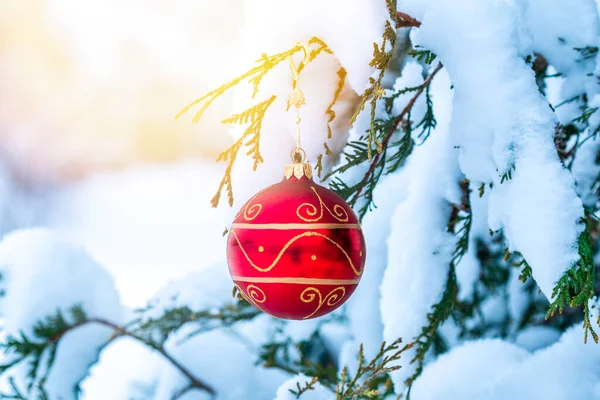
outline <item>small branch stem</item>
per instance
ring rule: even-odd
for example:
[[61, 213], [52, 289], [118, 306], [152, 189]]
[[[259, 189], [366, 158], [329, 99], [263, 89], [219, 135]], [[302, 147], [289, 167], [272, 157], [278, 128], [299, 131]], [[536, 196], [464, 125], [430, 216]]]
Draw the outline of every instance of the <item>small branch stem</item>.
[[397, 25], [396, 23], [396, 28], [409, 27], [419, 27], [421, 26], [421, 22], [420, 22], [414, 18], [407, 14], [402, 12], [396, 12], [396, 16], [398, 20]]
[[[386, 149], [393, 134], [398, 128], [406, 116], [410, 111], [419, 97], [430, 84], [435, 75], [442, 69], [443, 66], [440, 62], [423, 83], [401, 112], [395, 119], [392, 127], [383, 140], [381, 145], [382, 149]], [[358, 200], [362, 191], [373, 174], [380, 158], [384, 151], [377, 153], [373, 159], [369, 168], [359, 187], [357, 189], [353, 197], [353, 201]]]
[[110, 321], [99, 318], [90, 318], [83, 322], [76, 324], [70, 326], [68, 330], [61, 332], [57, 335], [49, 340], [50, 343], [56, 342], [69, 331], [90, 323], [100, 324], [113, 329], [115, 332], [113, 339], [120, 336], [126, 336], [136, 340], [142, 343], [158, 352], [185, 376], [189, 379], [190, 383], [186, 391], [190, 388], [199, 389], [209, 393], [213, 399], [216, 395], [216, 391], [213, 387], [197, 378], [184, 366], [165, 350], [163, 346], [149, 341], [138, 335]]

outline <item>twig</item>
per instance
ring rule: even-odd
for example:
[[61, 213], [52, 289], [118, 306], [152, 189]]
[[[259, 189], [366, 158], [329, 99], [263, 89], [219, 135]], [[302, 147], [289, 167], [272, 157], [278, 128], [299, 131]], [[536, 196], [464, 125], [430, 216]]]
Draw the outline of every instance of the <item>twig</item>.
[[155, 350], [160, 354], [185, 376], [189, 379], [190, 383], [189, 387], [202, 390], [210, 394], [212, 399], [216, 397], [216, 392], [213, 387], [197, 378], [184, 366], [165, 350], [163, 346], [149, 341], [138, 335], [110, 321], [98, 318], [91, 318], [81, 322], [70, 326], [69, 329], [61, 332], [55, 336], [49, 339], [49, 343], [56, 342], [69, 331], [90, 323], [95, 323], [112, 328], [115, 332], [112, 339], [122, 336], [126, 336], [136, 340], [150, 347]]
[[[426, 88], [428, 88], [434, 76], [442, 69], [443, 65], [440, 62], [426, 79], [407, 104], [400, 114], [395, 119], [391, 129], [383, 140], [381, 146], [382, 150], [386, 148], [391, 138], [403, 121], [405, 117], [410, 111], [416, 102], [416, 101]], [[365, 176], [356, 191], [353, 197], [354, 201], [358, 199], [362, 191], [366, 185], [369, 179], [374, 172], [378, 162], [383, 152], [377, 152]]]
[[419, 27], [421, 26], [421, 22], [420, 22], [414, 18], [407, 14], [402, 12], [396, 12], [396, 16], [398, 20], [397, 25], [396, 23], [396, 28], [411, 27]]

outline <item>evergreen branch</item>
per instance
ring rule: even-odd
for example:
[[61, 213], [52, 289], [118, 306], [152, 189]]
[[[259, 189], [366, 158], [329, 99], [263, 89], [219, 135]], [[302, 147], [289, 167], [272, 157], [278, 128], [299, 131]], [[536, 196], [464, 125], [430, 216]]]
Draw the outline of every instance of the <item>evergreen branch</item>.
[[583, 60], [585, 60], [593, 58], [598, 54], [599, 48], [595, 46], [587, 46], [585, 47], [574, 47], [573, 49], [581, 54], [583, 58]]
[[[333, 109], [343, 89], [346, 80], [347, 72], [344, 67], [339, 67], [341, 68], [337, 71], [338, 79], [338, 84], [334, 93], [332, 101], [329, 105], [325, 113], [328, 117], [327, 126], [327, 139], [332, 139], [332, 131], [331, 124], [336, 117], [336, 113]], [[323, 155], [327, 156], [333, 154], [325, 141], [324, 145], [325, 153], [321, 153], [318, 157], [314, 169], [316, 172], [317, 176], [321, 177], [322, 172], [323, 168]]]
[[448, 231], [457, 236], [457, 242], [450, 263], [446, 280], [446, 285], [439, 302], [433, 305], [431, 311], [427, 316], [428, 324], [422, 328], [421, 332], [415, 339], [415, 355], [411, 363], [418, 363], [415, 372], [406, 381], [406, 385], [410, 388], [416, 379], [422, 372], [424, 367], [425, 357], [436, 341], [438, 329], [449, 317], [457, 300], [458, 290], [458, 284], [456, 274], [456, 267], [460, 262], [468, 250], [469, 240], [472, 221], [472, 216], [469, 199], [469, 181], [465, 179], [460, 183], [462, 193], [461, 204], [455, 205], [454, 206], [449, 218]]
[[[156, 351], [181, 373], [189, 379], [191, 387], [204, 391], [210, 394], [212, 399], [216, 397], [216, 392], [214, 388], [193, 375], [190, 370], [178, 361], [169, 353], [166, 350], [162, 345], [158, 345], [152, 341], [147, 340], [141, 336], [104, 319], [96, 318], [91, 318], [85, 323], [94, 323], [106, 326], [113, 329], [119, 336], [126, 336], [131, 338], [154, 349]], [[78, 327], [75, 324], [73, 328]]]
[[584, 314], [583, 326], [584, 330], [584, 342], [587, 342], [588, 332], [597, 344], [599, 339], [592, 326], [590, 319], [589, 300], [594, 296], [595, 274], [595, 265], [593, 255], [592, 244], [587, 223], [585, 229], [580, 235], [578, 239], [578, 248], [580, 260], [563, 274], [554, 287], [552, 292], [551, 299], [554, 299], [550, 305], [546, 315], [546, 320], [557, 313], [562, 313], [565, 306], [574, 307], [580, 306], [583, 310]]
[[[289, 390], [298, 397], [310, 390], [317, 381], [324, 387], [332, 391], [335, 395], [335, 400], [348, 400], [362, 398], [376, 398], [381, 399], [393, 393], [393, 388], [388, 374], [400, 368], [400, 365], [395, 365], [403, 353], [414, 346], [414, 342], [401, 347], [402, 340], [398, 339], [389, 345], [383, 342], [380, 347], [379, 352], [369, 361], [365, 360], [363, 346], [361, 345], [358, 354], [359, 364], [355, 374], [350, 376], [347, 368], [343, 368], [341, 374], [337, 376], [335, 366], [322, 365], [327, 363], [320, 355], [312, 353], [312, 360], [308, 358], [308, 353], [317, 349], [323, 349], [323, 344], [317, 341], [321, 340], [318, 334], [314, 334], [311, 339], [296, 344], [296, 351], [290, 354], [291, 338], [281, 342], [272, 342], [262, 346], [260, 358], [264, 367], [279, 369], [293, 375], [303, 374], [312, 377], [312, 381], [304, 385], [296, 384], [296, 390]], [[300, 360], [291, 362], [290, 359], [297, 351], [300, 355]], [[381, 393], [378, 389], [383, 384], [386, 389], [386, 393]], [[327, 353], [326, 359], [330, 359], [331, 355]]]
[[[572, 168], [578, 150], [590, 139], [595, 139], [600, 131], [600, 126], [591, 126], [591, 118], [598, 111], [598, 107], [589, 107], [587, 104], [587, 98], [583, 97], [584, 104], [580, 106], [581, 114], [575, 118], [568, 124], [564, 126], [557, 124], [555, 131], [554, 143], [559, 157], [563, 163], [568, 169]], [[585, 134], [585, 137], [581, 137]]]
[[347, 74], [347, 72], [344, 67], [340, 67], [340, 68], [337, 72], [338, 78], [338, 84], [334, 93], [332, 102], [329, 105], [326, 111], [326, 115], [328, 116], [327, 129], [328, 135], [327, 133], [327, 138], [330, 139], [332, 138], [332, 133], [331, 122], [335, 119], [336, 115], [333, 107], [336, 103], [343, 89], [345, 81]]
[[318, 381], [318, 377], [314, 377], [310, 380], [312, 381], [305, 382], [305, 386], [301, 386], [297, 381], [296, 385], [297, 389], [298, 390], [288, 389], [292, 394], [296, 395], [297, 400], [304, 393], [310, 390], [315, 390], [314, 386]]
[[[418, 88], [419, 89], [414, 90], [415, 93], [404, 108], [399, 115], [394, 118], [381, 143], [381, 148], [385, 150], [388, 146], [393, 135], [399, 128], [401, 124], [409, 114], [419, 97], [430, 85], [434, 77], [442, 69], [442, 65], [440, 62], [432, 72]], [[348, 201], [350, 205], [356, 204], [361, 195], [362, 192], [369, 183], [373, 184], [372, 178], [377, 178], [375, 184], [380, 176], [375, 175], [376, 169], [382, 156], [382, 152], [378, 152], [372, 160], [368, 169], [365, 175], [359, 183], [352, 188], [353, 192]], [[343, 172], [343, 170], [339, 169], [333, 172]], [[369, 144], [367, 144], [367, 149], [369, 148]]]
[[[413, 347], [415, 343], [411, 342], [400, 348], [403, 339], [399, 338], [389, 345], [383, 342], [378, 353], [369, 363], [365, 365], [363, 347], [361, 343], [359, 354], [359, 367], [355, 376], [351, 381], [347, 388], [347, 392], [352, 396], [352, 400], [358, 399], [360, 396], [373, 397], [379, 394], [378, 390], [370, 387], [370, 383], [380, 376], [391, 372], [400, 369], [401, 365], [389, 366], [390, 363], [400, 360], [402, 353]], [[363, 383], [358, 384], [367, 373], [369, 376], [361, 382]], [[340, 393], [343, 399], [344, 393]], [[393, 352], [390, 356], [386, 354]]]
[[415, 356], [410, 363], [417, 363], [416, 371], [406, 381], [406, 386], [411, 387], [415, 380], [422, 372], [424, 367], [425, 357], [434, 342], [437, 331], [444, 321], [449, 317], [458, 293], [458, 285], [455, 270], [455, 266], [451, 262], [448, 272], [445, 289], [439, 302], [433, 305], [432, 310], [427, 316], [428, 325], [423, 327], [421, 333], [415, 338], [416, 348]]
[[421, 128], [421, 132], [418, 134], [418, 138], [422, 140], [422, 143], [428, 138], [432, 130], [437, 126], [437, 122], [434, 116], [433, 111], [433, 103], [432, 99], [430, 95], [430, 88], [428, 85], [425, 90], [425, 99], [426, 107], [425, 114], [422, 120], [414, 128]]
[[[9, 362], [0, 367], [0, 375], [22, 362], [28, 362], [28, 397], [21, 397], [15, 384], [11, 395], [0, 394], [0, 398], [24, 399], [29, 397], [35, 384], [39, 399], [48, 399], [43, 386], [52, 368], [59, 343], [66, 334], [80, 327], [92, 324], [98, 324], [112, 329], [113, 333], [107, 343], [124, 336], [129, 337], [155, 350], [185, 376], [190, 381], [188, 390], [197, 389], [207, 392], [212, 397], [216, 396], [215, 389], [198, 378], [165, 349], [164, 343], [169, 335], [181, 328], [184, 324], [192, 322], [200, 325], [202, 331], [222, 326], [229, 326], [236, 322], [253, 318], [260, 313], [246, 302], [241, 302], [236, 305], [229, 305], [217, 310], [206, 310], [195, 312], [186, 307], [182, 307], [168, 310], [158, 319], [150, 319], [140, 323], [139, 319], [123, 326], [102, 318], [88, 318], [82, 307], [77, 305], [69, 309], [70, 319], [66, 319], [60, 310], [35, 324], [32, 331], [32, 339], [22, 332], [16, 338], [9, 335], [1, 346], [5, 354], [14, 356]], [[45, 367], [42, 374], [40, 365], [45, 359]], [[74, 391], [78, 393], [79, 387], [75, 386]]]
[[521, 261], [517, 266], [522, 267], [521, 273], [520, 273], [519, 277], [518, 277], [520, 281], [524, 283], [531, 277], [532, 277], [532, 269], [531, 267], [523, 257]]
[[[36, 324], [33, 330], [33, 335], [40, 341], [30, 341], [23, 332], [19, 339], [9, 336], [2, 346], [6, 352], [13, 352], [20, 353], [22, 359], [31, 358], [31, 368], [28, 374], [30, 381], [28, 387], [30, 391], [38, 375], [38, 367], [44, 353], [49, 352], [54, 353], [61, 339], [68, 333], [85, 325], [94, 324], [99, 324], [113, 329], [115, 333], [112, 338], [127, 336], [136, 340], [152, 348], [159, 353], [184, 375], [190, 380], [190, 384], [195, 388], [205, 391], [214, 397], [216, 393], [212, 387], [194, 376], [191, 372], [168, 353], [163, 346], [148, 340], [135, 333], [112, 322], [101, 318], [87, 318], [81, 306], [74, 306], [71, 313], [77, 317], [73, 323], [68, 323], [65, 319], [60, 310], [55, 314]], [[45, 373], [40, 381], [45, 381], [51, 369], [50, 361]], [[51, 356], [51, 361], [55, 358]]]
[[397, 15], [397, 0], [385, 0], [389, 15], [390, 19], [395, 22], [398, 22], [399, 18]]
[[429, 65], [437, 58], [437, 55], [432, 52], [431, 51], [426, 49], [422, 49], [420, 46], [416, 46], [415, 49], [411, 50], [407, 53], [418, 61], [422, 61]]
[[369, 133], [367, 137], [367, 149], [368, 159], [372, 161], [372, 147], [374, 143], [378, 154], [382, 153], [382, 147], [376, 137], [375, 118], [376, 104], [385, 94], [385, 90], [381, 83], [384, 77], [386, 71], [393, 57], [397, 37], [395, 32], [387, 20], [382, 42], [380, 47], [377, 43], [373, 43], [373, 58], [369, 65], [376, 68], [379, 71], [376, 79], [372, 77], [369, 78], [370, 85], [363, 94], [356, 110], [348, 123], [349, 126], [355, 123], [357, 117], [365, 108], [368, 101], [370, 108], [370, 124]]
[[[227, 190], [229, 206], [233, 205], [233, 193], [231, 173], [238, 152], [243, 145], [250, 146], [247, 155], [252, 155], [254, 162], [252, 169], [256, 170], [257, 166], [264, 161], [259, 151], [260, 131], [265, 112], [275, 99], [274, 94], [271, 98], [258, 104], [239, 114], [234, 115], [224, 120], [223, 123], [249, 124], [246, 130], [236, 142], [218, 156], [217, 161], [228, 161], [224, 176], [219, 184], [217, 192], [211, 200], [212, 207], [217, 207], [223, 189]], [[246, 79], [254, 88], [252, 99], [257, 94], [261, 81], [266, 74], [283, 61], [294, 55], [295, 53], [304, 49], [303, 45], [297, 44], [290, 49], [270, 56], [263, 54], [258, 61], [259, 65], [226, 83], [214, 90], [195, 100], [180, 111], [174, 118], [178, 118], [195, 106], [200, 105], [199, 109], [191, 121], [195, 123], [199, 121], [208, 107], [219, 97], [227, 91]], [[308, 59], [309, 63], [322, 52], [334, 54], [324, 42], [316, 36], [308, 40], [308, 45], [317, 45], [309, 50]], [[335, 114], [331, 108], [333, 103], [328, 110], [329, 118], [335, 118]], [[334, 95], [334, 104], [341, 91], [341, 87]], [[345, 71], [342, 67], [338, 75], [345, 78]], [[298, 74], [306, 66], [303, 62], [298, 68]], [[296, 82], [292, 85], [295, 89]], [[340, 85], [343, 87], [343, 80]]]
[[234, 142], [234, 144], [218, 155], [217, 162], [222, 160], [228, 162], [224, 175], [213, 198], [211, 200], [212, 207], [217, 207], [223, 188], [226, 188], [229, 206], [233, 205], [232, 171], [238, 152], [243, 145], [250, 147], [247, 155], [251, 154], [254, 161], [253, 169], [256, 170], [258, 164], [264, 162], [259, 150], [259, 144], [263, 118], [267, 110], [277, 97], [274, 95], [269, 99], [255, 105], [239, 114], [235, 114], [223, 121], [223, 123], [248, 124], [246, 129], [239, 139]]
[[261, 347], [259, 358], [264, 368], [274, 368], [279, 369], [293, 375], [302, 374], [318, 378], [319, 382], [326, 387], [330, 388], [337, 381], [335, 362], [334, 356], [328, 350], [320, 335], [316, 331], [309, 339], [294, 343], [292, 338], [288, 337], [283, 340], [270, 342]]
[[400, 369], [401, 365], [389, 365], [394, 364], [401, 358], [401, 354], [414, 346], [414, 342], [409, 343], [401, 347], [402, 340], [400, 338], [388, 345], [386, 342], [382, 343], [378, 352], [369, 362], [365, 362], [364, 350], [361, 343], [358, 355], [359, 362], [356, 374], [352, 377], [348, 374], [348, 369], [344, 367], [335, 388], [336, 400], [354, 400], [365, 397], [372, 398], [382, 395], [381, 398], [391, 393], [391, 385], [386, 384], [389, 393], [381, 394], [377, 387], [376, 381], [380, 378], [388, 374], [393, 371]]
[[1, 393], [0, 391], [0, 399], [5, 399], [26, 400], [30, 400], [17, 388], [14, 378], [12, 376], [8, 378], [8, 383], [10, 388], [12, 392], [10, 393]]
[[[186, 106], [174, 118], [178, 118], [195, 106], [200, 105], [200, 109], [195, 115], [192, 121], [195, 123], [199, 121], [208, 107], [219, 97], [227, 91], [247, 79], [253, 85], [254, 91], [253, 97], [257, 93], [260, 82], [265, 75], [276, 66], [287, 59], [298, 51], [302, 51], [303, 47], [300, 45], [296, 45], [290, 49], [270, 56], [263, 54], [257, 62], [259, 65], [242, 74], [214, 90], [195, 100]], [[316, 37], [309, 39], [309, 44], [315, 44], [319, 47], [311, 50], [310, 56], [313, 58], [323, 51], [330, 53], [332, 52], [323, 41]]]

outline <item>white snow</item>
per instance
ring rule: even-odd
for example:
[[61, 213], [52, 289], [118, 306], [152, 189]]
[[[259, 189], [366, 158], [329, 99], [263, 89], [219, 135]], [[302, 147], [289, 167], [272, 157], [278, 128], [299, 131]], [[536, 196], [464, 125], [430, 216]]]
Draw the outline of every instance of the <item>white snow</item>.
[[[594, 192], [593, 187], [595, 181], [600, 174], [600, 163], [597, 162], [598, 154], [600, 150], [600, 134], [595, 137], [589, 139], [579, 147], [572, 168], [573, 175], [577, 182], [577, 192], [585, 206], [592, 207], [599, 201], [598, 194]], [[600, 126], [600, 108], [590, 117], [590, 129], [582, 134], [585, 137], [592, 134], [594, 130]], [[590, 104], [591, 107], [600, 107], [600, 96], [596, 96]]]
[[559, 340], [561, 336], [561, 332], [554, 328], [546, 326], [531, 326], [519, 332], [515, 340], [515, 344], [529, 351], [533, 351], [550, 346], [551, 345]]
[[348, 72], [348, 79], [353, 90], [358, 93], [362, 94], [374, 69], [368, 65], [372, 57], [373, 43], [381, 43], [385, 22], [390, 17], [384, 1], [374, 3], [368, 0], [333, 0], [326, 2], [315, 0], [307, 0], [292, 4], [274, 0], [250, 0], [243, 3], [246, 22], [244, 33], [252, 36], [244, 38], [244, 52], [254, 52], [253, 57], [264, 52], [280, 51], [288, 48], [299, 40], [307, 40], [314, 35], [325, 41], [334, 52], [336, 57]]
[[[366, 357], [371, 358], [376, 354], [383, 339], [383, 330], [382, 315], [380, 311], [380, 304], [381, 294], [380, 290], [385, 270], [388, 264], [388, 239], [392, 226], [389, 216], [395, 208], [406, 196], [405, 189], [408, 179], [408, 174], [397, 173], [383, 178], [373, 193], [377, 208], [365, 215], [362, 226], [363, 230], [369, 233], [368, 239], [366, 243], [368, 256], [361, 282], [353, 295], [349, 300], [346, 307], [352, 333], [356, 342], [363, 344]], [[354, 350], [355, 356], [359, 346], [355, 346]], [[395, 193], [391, 197], [389, 193]]]
[[[81, 247], [68, 243], [45, 229], [18, 230], [4, 237], [0, 244], [0, 271], [3, 277], [2, 284], [5, 295], [0, 301], [0, 307], [5, 334], [18, 337], [22, 331], [30, 340], [39, 341], [33, 334], [33, 328], [37, 322], [60, 311], [68, 321], [74, 322], [69, 312], [74, 305], [80, 304], [89, 317], [105, 319], [119, 325], [124, 317], [118, 294], [108, 273], [91, 258]], [[86, 376], [89, 366], [96, 361], [101, 347], [108, 341], [112, 333], [112, 329], [96, 324], [89, 324], [67, 333], [59, 343], [54, 365], [44, 386], [51, 398], [75, 399], [75, 386]], [[24, 375], [25, 362], [20, 364], [8, 373], [14, 377], [18, 387], [24, 390], [25, 386]], [[10, 360], [10, 356], [4, 355], [4, 361]]]
[[[187, 325], [167, 342], [167, 350], [186, 367], [191, 370], [205, 382], [214, 387], [218, 393], [218, 400], [236, 400], [244, 398], [250, 394], [258, 399], [268, 399], [288, 375], [278, 369], [265, 369], [255, 365], [256, 355], [252, 348], [247, 348], [243, 341], [225, 329], [218, 329], [195, 336], [189, 340], [181, 342], [182, 339], [194, 329], [192, 325]], [[187, 378], [169, 364], [164, 363], [160, 371], [154, 400], [167, 400], [186, 386], [188, 382]], [[194, 391], [181, 398], [189, 400], [194, 399], [210, 399], [209, 395], [201, 391]]]
[[[440, 331], [450, 350], [436, 359], [431, 351], [411, 393], [411, 400], [600, 399], [600, 346], [584, 343], [580, 323], [563, 333], [547, 325], [518, 327], [527, 309], [540, 296], [518, 281], [519, 270], [511, 267], [508, 285], [490, 293], [479, 280], [482, 267], [476, 245], [479, 240], [492, 250], [503, 250], [504, 243], [495, 243], [488, 230], [504, 230], [511, 251], [520, 251], [532, 267], [535, 280], [547, 298], [560, 275], [578, 259], [576, 246], [583, 204], [592, 206], [599, 200], [590, 188], [597, 174], [598, 138], [582, 145], [571, 173], [560, 165], [553, 142], [556, 123], [567, 124], [581, 113], [582, 100], [551, 110], [568, 97], [586, 94], [590, 108], [600, 106], [597, 78], [600, 69], [595, 56], [584, 60], [574, 47], [598, 46], [599, 26], [597, 8], [592, 0], [399, 0], [399, 9], [422, 21], [422, 27], [410, 30], [412, 43], [433, 51], [438, 57], [429, 68], [403, 55], [386, 78], [387, 92], [418, 85], [439, 60], [445, 65], [430, 86], [438, 126], [398, 172], [382, 178], [374, 193], [376, 208], [364, 217], [368, 259], [363, 280], [349, 302], [329, 319], [285, 322], [263, 314], [253, 320], [188, 336], [199, 327], [192, 321], [167, 339], [166, 350], [197, 377], [217, 389], [219, 400], [258, 399], [292, 400], [297, 397], [288, 390], [313, 379], [257, 365], [260, 346], [275, 341], [305, 341], [317, 332], [334, 362], [354, 373], [361, 342], [368, 360], [376, 353], [382, 340], [411, 342], [427, 322], [427, 314], [442, 295], [456, 238], [446, 231], [452, 203], [460, 203], [459, 180], [469, 178], [472, 223], [468, 252], [456, 267], [460, 300], [472, 301], [476, 292], [485, 297], [475, 316], [465, 321], [467, 328], [494, 323], [482, 336], [490, 339], [467, 341], [459, 336], [460, 326], [448, 319]], [[209, 207], [225, 165], [202, 161], [182, 161], [173, 165], [137, 165], [118, 172], [102, 172], [64, 190], [48, 205], [50, 231], [28, 230], [11, 233], [0, 244], [0, 287], [7, 292], [0, 300], [3, 334], [31, 333], [33, 323], [80, 302], [89, 315], [119, 323], [157, 317], [170, 308], [187, 306], [194, 310], [214, 309], [232, 302], [222, 232], [241, 203], [261, 188], [280, 179], [295, 141], [295, 112], [284, 112], [292, 83], [286, 61], [264, 77], [259, 95], [252, 100], [249, 84], [236, 89], [232, 112], [238, 112], [274, 94], [279, 97], [265, 116], [260, 144], [265, 163], [252, 173], [251, 160], [241, 152], [234, 173], [235, 207]], [[247, 70], [262, 53], [275, 54], [315, 35], [324, 40], [335, 54], [321, 54], [303, 70], [299, 80], [308, 104], [301, 108], [301, 143], [313, 165], [326, 142], [334, 153], [324, 159], [324, 173], [333, 167], [348, 140], [357, 140], [368, 127], [369, 111], [363, 112], [351, 129], [346, 124], [374, 71], [370, 65], [374, 42], [379, 42], [388, 16], [384, 1], [350, 0], [287, 2], [272, 0], [159, 2], [130, 25], [143, 2], [126, 3], [115, 16], [116, 1], [86, 7], [72, 2], [48, 1], [48, 13], [57, 20], [55, 35], [70, 37], [64, 48], [77, 56], [91, 83], [78, 90], [122, 84], [131, 71], [120, 69], [120, 42], [133, 41], [156, 65], [155, 73], [141, 78], [152, 81], [163, 75], [175, 83], [190, 82], [183, 96], [196, 92], [195, 85], [220, 85], [229, 75]], [[46, 385], [52, 399], [74, 400], [73, 386], [81, 381], [85, 400], [126, 399], [169, 400], [188, 385], [188, 379], [158, 353], [130, 338], [119, 338], [101, 350], [113, 331], [91, 324], [67, 334], [59, 346], [56, 364]], [[1, 230], [42, 221], [36, 213], [41, 207], [21, 202], [17, 179], [2, 169], [0, 173]], [[548, 72], [563, 74], [548, 81], [547, 98], [539, 93], [531, 67], [523, 59], [537, 51], [551, 63]], [[349, 73], [335, 109], [332, 139], [328, 139], [326, 110], [333, 98], [341, 66]], [[401, 369], [391, 375], [398, 395], [404, 391], [404, 380], [414, 372], [413, 350], [400, 359]], [[81, 153], [76, 145], [58, 152], [54, 141], [40, 165], [68, 163], [67, 153]], [[335, 395], [318, 383], [300, 399], [325, 400]], [[341, 176], [349, 184], [363, 177], [367, 162]], [[243, 22], [238, 43], [223, 20]], [[396, 99], [392, 109], [397, 115], [415, 93], [408, 93]], [[410, 115], [417, 122], [426, 108], [422, 95]], [[203, 391], [188, 391], [180, 400], [209, 400]], [[225, 32], [230, 44], [224, 47], [207, 33]], [[195, 53], [196, 34], [180, 37], [194, 24], [202, 37]], [[129, 307], [153, 305], [142, 314], [123, 309], [120, 298]], [[9, 371], [24, 388], [23, 367]], [[494, 338], [503, 323], [508, 322], [506, 340]], [[599, 111], [591, 117], [589, 133], [600, 124]], [[113, 111], [133, 97], [119, 96]], [[300, 352], [290, 344], [290, 359], [297, 360]], [[230, 134], [236, 139], [245, 127], [233, 127]], [[48, 113], [66, 106], [57, 100]], [[44, 125], [36, 113], [31, 126]], [[376, 116], [384, 116], [383, 104], [378, 104]], [[481, 184], [486, 185], [483, 198], [477, 193]], [[198, 77], [201, 65], [210, 64]]]
[[82, 400], [129, 399], [152, 399], [156, 388], [156, 383], [160, 366], [168, 362], [158, 354], [145, 345], [131, 338], [123, 337], [114, 341], [101, 352], [99, 362], [90, 369], [90, 376], [82, 382]]
[[[381, 309], [384, 328], [383, 337], [389, 343], [400, 337], [407, 343], [415, 338], [427, 323], [426, 315], [440, 298], [444, 288], [454, 246], [454, 239], [447, 229], [452, 203], [460, 204], [460, 195], [458, 187], [459, 175], [454, 148], [448, 139], [447, 127], [450, 109], [451, 94], [448, 76], [442, 70], [433, 80], [431, 89], [434, 102], [437, 106], [434, 111], [439, 125], [424, 144], [416, 148], [404, 168], [408, 178], [406, 199], [397, 206], [391, 218], [391, 228], [388, 240], [388, 265], [385, 271], [381, 288]], [[401, 362], [402, 368], [392, 374], [396, 390], [404, 386], [404, 380], [414, 372], [415, 365], [408, 362], [414, 357], [414, 349], [405, 353]]]
[[[497, 0], [486, 2], [464, 0], [451, 3], [433, 0], [420, 6], [422, 26], [414, 34], [415, 42], [436, 53], [444, 64], [455, 87], [455, 93], [450, 131], [455, 144], [460, 147], [459, 161], [462, 170], [473, 183], [494, 184], [489, 200], [489, 223], [492, 230], [503, 229], [512, 249], [520, 251], [532, 267], [534, 278], [546, 296], [550, 297], [554, 285], [561, 275], [578, 260], [577, 239], [583, 227], [579, 220], [583, 214], [581, 202], [574, 191], [574, 182], [568, 171], [562, 167], [555, 150], [553, 137], [557, 121], [547, 102], [538, 91], [532, 70], [521, 57], [529, 52], [530, 41], [522, 24], [521, 9], [513, 4]], [[510, 171], [513, 179], [502, 179]]]
[[[559, 341], [550, 346], [530, 354], [522, 348], [497, 339], [474, 341], [454, 349], [426, 367], [422, 375], [416, 382], [411, 393], [411, 398], [418, 400], [449, 399], [474, 400], [478, 399], [499, 400], [509, 399], [520, 400], [540, 399], [553, 400], [576, 399], [596, 399], [600, 393], [598, 377], [600, 373], [600, 346], [593, 344], [584, 344], [582, 338], [583, 332], [581, 327], [577, 326], [565, 331]], [[548, 336], [539, 339], [544, 341]]]
[[[561, 73], [565, 81], [562, 87], [562, 99], [567, 100], [588, 93], [597, 93], [599, 88], [596, 79], [592, 74], [596, 66], [596, 56], [585, 58], [576, 48], [583, 49], [587, 47], [598, 47], [600, 31], [599, 27], [600, 23], [594, 0], [578, 0], [566, 2], [558, 0], [523, 0], [525, 24], [531, 33], [533, 40], [533, 50], [543, 55], [556, 70]], [[557, 109], [557, 114], [561, 122], [567, 123], [581, 114], [581, 107], [584, 103], [582, 99], [565, 104]]]
[[[325, 141], [333, 154], [323, 158], [324, 172], [328, 172], [337, 159], [348, 137], [348, 122], [358, 104], [358, 94], [363, 92], [373, 71], [369, 65], [373, 52], [373, 42], [380, 42], [388, 12], [384, 2], [376, 4], [368, 0], [338, 0], [325, 2], [314, 0], [299, 2], [292, 4], [275, 0], [252, 0], [244, 2], [244, 13], [245, 21], [240, 34], [243, 52], [238, 57], [239, 72], [249, 69], [263, 53], [272, 54], [289, 49], [298, 41], [306, 41], [315, 36], [321, 38], [333, 51], [333, 55], [321, 53], [300, 73], [299, 86], [305, 94], [306, 104], [300, 108], [301, 145], [307, 153], [308, 159], [314, 166], [319, 155], [325, 153]], [[234, 188], [237, 208], [258, 190], [281, 179], [284, 165], [290, 162], [289, 152], [295, 147], [296, 121], [295, 108], [285, 112], [286, 103], [291, 92], [291, 73], [287, 62], [283, 62], [272, 70], [261, 82], [260, 91], [255, 98], [251, 100], [252, 88], [245, 84], [235, 89], [233, 112], [239, 112], [276, 94], [277, 98], [268, 111], [262, 125], [261, 136], [262, 155], [265, 161], [252, 173], [253, 160], [240, 152], [234, 171]], [[325, 112], [332, 101], [339, 78], [337, 73], [341, 66], [348, 71], [344, 87], [334, 107], [336, 118], [331, 122], [332, 138], [327, 140], [328, 117]], [[232, 127], [232, 135], [236, 138], [240, 136], [245, 127]], [[302, 61], [299, 52], [295, 57], [296, 63]]]
[[500, 384], [505, 377], [513, 372], [513, 368], [528, 357], [528, 352], [517, 346], [498, 339], [488, 339], [468, 343], [454, 349], [450, 353], [442, 355], [434, 362], [428, 365], [421, 376], [415, 383], [411, 392], [411, 398], [416, 400], [457, 399], [465, 400], [476, 399], [506, 399]]
[[83, 242], [94, 257], [111, 272], [125, 304], [135, 307], [142, 307], [152, 295], [168, 281], [182, 278], [187, 274], [225, 259], [225, 239], [221, 236], [227, 224], [224, 209], [211, 209], [210, 200], [220, 178], [220, 170], [216, 164], [205, 162], [185, 162], [169, 167], [157, 165], [140, 165], [115, 173], [98, 174], [80, 184], [62, 192], [55, 200], [56, 207], [50, 225], [65, 236]]
[[[370, 233], [366, 242], [368, 257], [361, 283], [347, 303], [347, 312], [355, 341], [363, 344], [366, 357], [371, 358], [376, 354], [383, 339], [383, 328], [380, 309], [380, 288], [385, 270], [388, 263], [388, 245], [387, 240], [390, 234], [391, 222], [389, 217], [398, 204], [406, 198], [407, 193], [406, 188], [409, 182], [409, 174], [401, 170], [391, 175], [383, 176], [374, 191], [373, 195], [376, 208], [366, 214], [363, 220], [362, 227], [364, 231]], [[400, 90], [406, 87], [415, 87], [423, 82], [422, 67], [415, 63], [410, 63], [405, 66], [401, 76], [396, 80], [394, 90]], [[369, 121], [365, 116], [369, 113], [364, 111], [350, 133], [351, 140], [356, 140], [364, 134], [364, 130], [369, 129], [364, 125]], [[359, 166], [346, 173], [342, 179], [346, 182], [359, 181], [364, 175], [365, 171]], [[399, 114], [414, 94], [408, 93], [397, 98], [394, 103], [395, 114]], [[415, 104], [415, 118], [423, 113], [423, 101]], [[359, 346], [354, 346], [355, 357]]]

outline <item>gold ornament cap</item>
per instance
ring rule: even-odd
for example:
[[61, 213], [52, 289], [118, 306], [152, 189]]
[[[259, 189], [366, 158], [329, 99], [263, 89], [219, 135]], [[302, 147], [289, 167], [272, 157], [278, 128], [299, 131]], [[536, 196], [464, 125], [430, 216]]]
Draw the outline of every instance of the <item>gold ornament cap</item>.
[[312, 167], [309, 162], [305, 162], [306, 156], [305, 151], [301, 148], [297, 148], [292, 150], [291, 155], [293, 162], [292, 164], [287, 164], [284, 169], [284, 174], [285, 178], [289, 180], [292, 176], [298, 179], [305, 177], [308, 179], [312, 179], [313, 175]]

